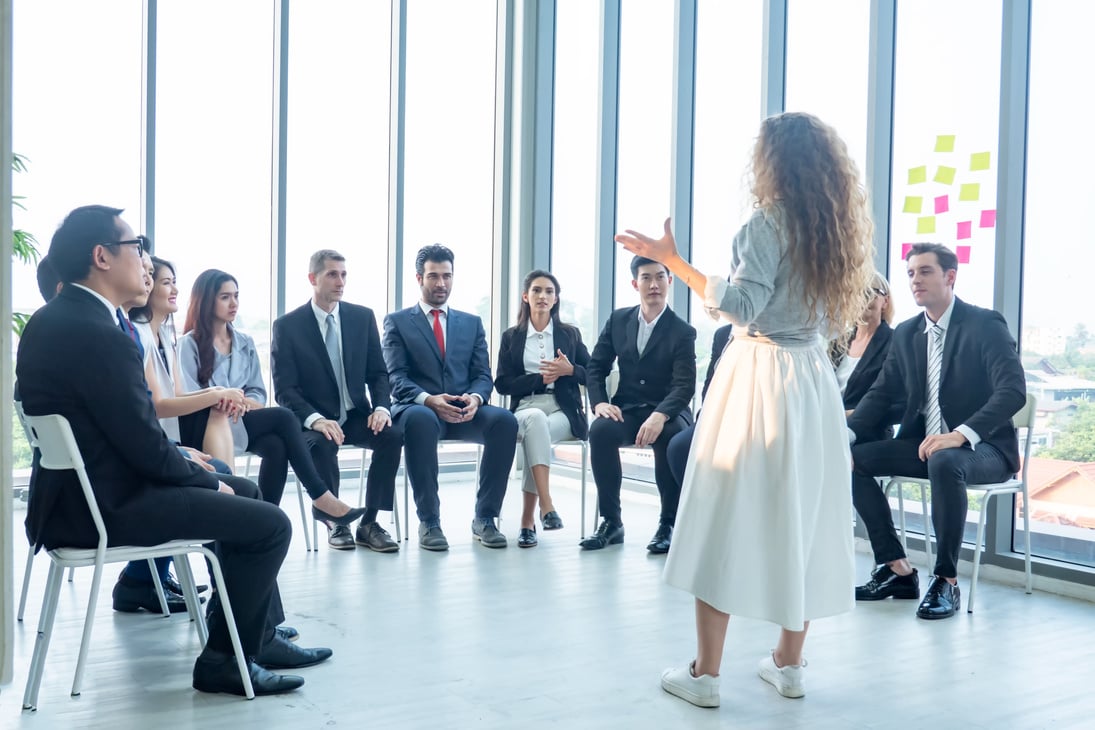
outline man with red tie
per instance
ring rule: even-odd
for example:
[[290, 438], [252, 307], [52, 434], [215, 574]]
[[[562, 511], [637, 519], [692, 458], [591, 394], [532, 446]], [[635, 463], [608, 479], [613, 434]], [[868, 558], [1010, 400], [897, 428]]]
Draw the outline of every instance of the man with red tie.
[[424, 550], [447, 551], [448, 542], [440, 527], [437, 444], [440, 439], [468, 440], [484, 445], [479, 472], [479, 483], [472, 533], [485, 547], [504, 548], [508, 542], [493, 522], [500, 512], [515, 451], [518, 424], [512, 413], [505, 409], [487, 405], [493, 386], [484, 328], [480, 317], [448, 308], [447, 301], [452, 288], [454, 256], [452, 251], [438, 243], [421, 248], [416, 257], [416, 278], [422, 293], [419, 303], [385, 317], [383, 351], [388, 370], [396, 426], [403, 429], [407, 469], [414, 492], [419, 520], [419, 544]]

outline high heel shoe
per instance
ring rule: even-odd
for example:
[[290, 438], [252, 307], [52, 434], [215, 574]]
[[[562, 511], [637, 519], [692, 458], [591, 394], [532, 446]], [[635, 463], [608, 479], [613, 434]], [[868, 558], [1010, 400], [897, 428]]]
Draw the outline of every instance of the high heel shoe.
[[340, 526], [348, 526], [361, 517], [366, 512], [366, 508], [352, 508], [344, 515], [336, 517], [327, 513], [313, 505], [312, 512], [314, 519], [328, 524]]

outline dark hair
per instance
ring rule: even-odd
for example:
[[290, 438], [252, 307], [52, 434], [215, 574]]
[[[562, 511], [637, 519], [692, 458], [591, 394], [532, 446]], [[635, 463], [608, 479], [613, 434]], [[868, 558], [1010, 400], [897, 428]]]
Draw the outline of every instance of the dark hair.
[[121, 241], [121, 230], [116, 220], [124, 210], [100, 205], [90, 205], [75, 209], [69, 213], [53, 235], [48, 253], [49, 258], [59, 280], [66, 284], [86, 279], [91, 269], [91, 254], [96, 246]]
[[454, 266], [454, 254], [450, 249], [440, 244], [435, 243], [422, 247], [418, 252], [416, 256], [415, 263], [416, 274], [420, 276], [424, 274], [426, 260], [438, 263], [448, 262]]
[[936, 243], [914, 243], [911, 246], [905, 258], [906, 262], [913, 256], [931, 253], [935, 254], [938, 262], [944, 272], [951, 270], [957, 271], [958, 265], [957, 255], [949, 247]]
[[[561, 290], [558, 280], [552, 273], [537, 268], [527, 274], [523, 282], [522, 293], [527, 294], [534, 280], [538, 278], [546, 278], [550, 280], [555, 288], [556, 300], [550, 312], [552, 323], [559, 324], [558, 314], [560, 306], [560, 301], [559, 297]], [[519, 307], [517, 323], [517, 329], [526, 331], [530, 317], [531, 308], [529, 303], [522, 298], [519, 303]]]
[[651, 264], [655, 264], [661, 266], [667, 274], [670, 274], [668, 267], [661, 263], [648, 258], [636, 255], [633, 258], [630, 265], [630, 269], [633, 279], [638, 279], [638, 269], [643, 266]]
[[215, 356], [213, 343], [214, 333], [213, 320], [217, 294], [224, 283], [230, 281], [238, 286], [237, 280], [228, 273], [213, 268], [200, 273], [194, 283], [183, 330], [192, 337], [197, 347], [199, 361], [198, 376], [197, 380], [201, 387], [208, 387], [214, 367]]
[[345, 262], [345, 257], [336, 251], [329, 249], [322, 249], [312, 254], [309, 261], [309, 273], [317, 275], [324, 270], [326, 261], [330, 260], [338, 262]]
[[[131, 321], [142, 322], [146, 323], [151, 321], [152, 317], [151, 296], [150, 299], [143, 307], [135, 307], [129, 311], [129, 317]], [[156, 256], [151, 256], [151, 260], [153, 264], [153, 290], [155, 290], [155, 283], [162, 269], [166, 268], [171, 270], [172, 276], [176, 274], [175, 267], [169, 262]]]
[[58, 286], [61, 282], [48, 256], [39, 260], [36, 271], [36, 275], [39, 292], [46, 303], [48, 303], [58, 294]]

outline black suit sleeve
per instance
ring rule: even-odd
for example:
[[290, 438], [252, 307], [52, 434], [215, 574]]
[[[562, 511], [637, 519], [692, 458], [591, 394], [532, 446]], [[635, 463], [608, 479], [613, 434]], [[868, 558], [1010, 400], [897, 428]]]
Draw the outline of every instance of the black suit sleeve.
[[587, 386], [591, 409], [600, 403], [609, 402], [607, 391], [606, 380], [616, 359], [617, 355], [613, 342], [613, 322], [614, 316], [610, 315], [603, 328], [596, 343], [587, 368]]
[[296, 338], [292, 327], [293, 323], [284, 316], [274, 321], [270, 358], [272, 378], [278, 404], [291, 410], [302, 425], [307, 417], [320, 411], [305, 398], [301, 386]]
[[857, 441], [872, 440], [880, 428], [890, 425], [901, 417], [895, 412], [905, 401], [905, 375], [906, 359], [911, 359], [911, 353], [905, 353], [906, 347], [899, 343], [895, 334], [879, 375], [871, 387], [859, 402], [848, 421], [848, 427], [855, 433]]
[[986, 403], [963, 423], [984, 439], [1010, 421], [1016, 412], [1023, 407], [1026, 397], [1025, 377], [1015, 345], [1003, 317], [998, 312], [989, 312], [984, 322], [978, 323], [976, 333], [982, 342], [980, 353], [982, 371], [988, 374], [992, 392]]
[[484, 405], [489, 404], [494, 385], [489, 364], [489, 352], [487, 346], [484, 327], [482, 321], [479, 317], [475, 317], [476, 331], [476, 339], [468, 372], [470, 382], [469, 393], [474, 393], [480, 396]]
[[383, 355], [389, 376], [390, 390], [391, 396], [397, 403], [412, 403], [415, 399], [424, 389], [418, 386], [411, 378], [409, 374], [409, 364], [406, 345], [395, 314], [388, 314], [385, 318], [383, 340]]
[[499, 393], [517, 399], [527, 396], [544, 387], [543, 377], [539, 374], [529, 374], [524, 372], [523, 357], [519, 363], [514, 353], [510, 350], [515, 347], [518, 335], [515, 327], [505, 331], [502, 336], [498, 356], [497, 375], [494, 386]]
[[688, 407], [695, 392], [696, 380], [696, 361], [695, 346], [696, 330], [679, 319], [677, 323], [678, 331], [673, 344], [673, 357], [672, 374], [669, 392], [658, 405], [655, 410], [673, 419]]
[[368, 356], [366, 370], [366, 384], [368, 385], [371, 403], [374, 408], [379, 407], [390, 409], [392, 404], [390, 383], [387, 369], [382, 350], [379, 332], [375, 316], [372, 311], [368, 311], [364, 329], [367, 334], [367, 348]]
[[575, 352], [572, 362], [574, 368], [574, 372], [572, 376], [580, 385], [586, 385], [588, 381], [588, 368], [591, 358], [588, 350], [581, 337], [581, 335], [577, 328], [573, 328], [572, 332], [575, 339]]
[[713, 338], [708, 368], [706, 373], [705, 380], [701, 393], [701, 399], [706, 397], [710, 384], [722, 353], [728, 342], [733, 326], [728, 324], [718, 328], [715, 332]]

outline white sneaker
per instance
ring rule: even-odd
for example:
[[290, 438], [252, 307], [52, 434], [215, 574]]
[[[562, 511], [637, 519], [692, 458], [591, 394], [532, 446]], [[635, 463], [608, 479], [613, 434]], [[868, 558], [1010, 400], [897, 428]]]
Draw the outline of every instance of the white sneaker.
[[692, 675], [691, 666], [677, 669], [666, 669], [661, 675], [661, 686], [666, 691], [697, 706], [713, 708], [720, 706], [719, 683], [719, 677], [704, 675], [697, 677]]
[[776, 666], [773, 655], [769, 654], [760, 661], [758, 667], [758, 673], [761, 678], [775, 687], [782, 696], [789, 698], [800, 698], [805, 695], [804, 680], [804, 668], [808, 665], [804, 658], [801, 665], [788, 665], [781, 668]]

